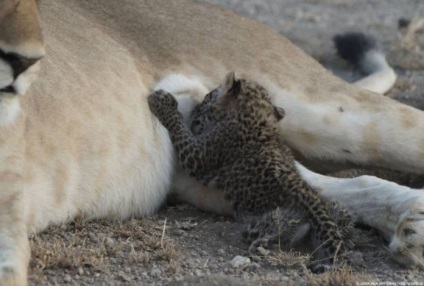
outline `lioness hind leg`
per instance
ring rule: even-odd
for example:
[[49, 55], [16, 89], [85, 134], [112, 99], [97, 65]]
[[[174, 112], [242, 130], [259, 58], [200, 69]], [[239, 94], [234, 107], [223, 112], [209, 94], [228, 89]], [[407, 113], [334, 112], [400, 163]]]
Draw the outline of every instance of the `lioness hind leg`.
[[297, 163], [297, 167], [302, 177], [311, 185], [320, 191], [321, 196], [328, 199], [337, 200], [343, 203], [350, 213], [355, 221], [372, 227], [378, 230], [390, 244], [390, 252], [397, 262], [409, 266], [417, 266], [422, 267], [424, 264], [423, 253], [424, 237], [422, 230], [424, 225], [423, 215], [424, 211], [424, 191], [411, 189], [411, 188], [371, 176], [362, 176], [348, 179], [325, 176], [312, 172], [301, 165]]

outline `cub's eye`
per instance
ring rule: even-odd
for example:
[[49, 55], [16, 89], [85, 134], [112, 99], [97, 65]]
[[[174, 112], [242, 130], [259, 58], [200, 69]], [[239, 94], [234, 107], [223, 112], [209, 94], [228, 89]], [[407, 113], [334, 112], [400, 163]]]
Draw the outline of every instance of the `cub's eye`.
[[212, 101], [216, 99], [218, 95], [218, 90], [216, 89], [214, 89], [205, 96], [205, 101], [207, 102]]
[[413, 244], [407, 243], [405, 244], [405, 248], [409, 249], [413, 248]]
[[409, 236], [413, 234], [416, 234], [416, 231], [412, 229], [408, 228], [407, 228], [403, 230], [403, 233], [405, 236]]

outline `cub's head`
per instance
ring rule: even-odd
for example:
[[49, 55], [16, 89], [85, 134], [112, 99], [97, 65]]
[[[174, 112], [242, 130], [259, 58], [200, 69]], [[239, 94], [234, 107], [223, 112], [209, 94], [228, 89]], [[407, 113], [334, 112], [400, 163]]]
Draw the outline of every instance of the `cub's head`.
[[397, 224], [395, 233], [392, 238], [389, 246], [390, 252], [394, 260], [403, 265], [416, 266], [424, 269], [424, 207], [420, 207], [414, 206], [402, 215], [398, 224]]
[[44, 56], [45, 52], [39, 21], [37, 4], [37, 0], [0, 0], [0, 125], [8, 124], [14, 120], [19, 113], [19, 106], [18, 95], [24, 95], [36, 77], [39, 67], [39, 60]]
[[251, 122], [262, 122], [265, 124], [275, 124], [284, 118], [285, 113], [284, 109], [273, 105], [266, 89], [254, 81], [243, 79], [236, 79], [235, 74], [231, 71], [225, 78], [221, 85], [206, 95], [202, 103], [195, 107], [190, 117], [192, 133], [199, 134], [204, 132], [211, 128], [215, 123], [229, 116], [236, 117], [239, 121], [248, 120]]

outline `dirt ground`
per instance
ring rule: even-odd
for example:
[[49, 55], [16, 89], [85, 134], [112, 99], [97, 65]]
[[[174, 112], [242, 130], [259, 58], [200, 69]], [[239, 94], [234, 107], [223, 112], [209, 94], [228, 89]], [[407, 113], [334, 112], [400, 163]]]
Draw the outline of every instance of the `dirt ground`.
[[[187, 205], [165, 207], [154, 217], [123, 222], [76, 220], [60, 226], [52, 227], [31, 239], [33, 252], [30, 264], [30, 285], [159, 285], [248, 285], [424, 285], [424, 273], [417, 270], [404, 269], [390, 259], [385, 242], [372, 230], [357, 229], [354, 234], [357, 239], [355, 262], [352, 266], [315, 276], [306, 270], [307, 256], [293, 253], [263, 251], [254, 256], [248, 253], [246, 244], [241, 241], [240, 226], [230, 219], [201, 212]], [[424, 29], [413, 29], [419, 26], [420, 16], [424, 18], [424, 0], [210, 0], [206, 1], [219, 4], [267, 24], [282, 33], [338, 75], [350, 81], [360, 76], [335, 56], [331, 39], [334, 34], [354, 30], [368, 31], [379, 39], [391, 65], [395, 67], [399, 78], [394, 89], [386, 95], [424, 109]], [[245, 257], [246, 262], [237, 268], [230, 263], [237, 255]], [[412, 21], [409, 27], [399, 29], [399, 19], [402, 24]]]

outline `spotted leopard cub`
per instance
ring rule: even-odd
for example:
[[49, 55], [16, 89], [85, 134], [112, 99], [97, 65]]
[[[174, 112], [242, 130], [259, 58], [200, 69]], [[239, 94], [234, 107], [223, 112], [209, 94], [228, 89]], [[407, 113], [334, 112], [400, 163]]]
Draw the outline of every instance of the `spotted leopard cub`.
[[321, 200], [316, 191], [307, 185], [301, 178], [294, 165], [294, 158], [289, 148], [283, 143], [278, 131], [278, 123], [284, 116], [284, 109], [273, 106], [267, 91], [257, 83], [242, 79], [235, 80], [234, 73], [229, 73], [221, 85], [206, 96], [205, 101], [194, 110], [192, 114], [201, 113], [205, 115], [200, 122], [192, 115], [192, 128], [185, 126], [183, 119], [177, 108], [177, 102], [172, 95], [163, 91], [157, 91], [150, 96], [148, 100], [151, 111], [168, 130], [181, 166], [188, 173], [208, 186], [213, 186], [222, 191], [232, 204], [237, 217], [242, 218], [262, 215], [277, 208], [290, 211], [294, 217], [300, 217], [307, 221], [312, 229], [314, 245], [316, 249], [315, 256], [317, 262], [311, 265], [312, 270], [318, 272], [330, 268], [339, 253], [344, 249], [343, 236], [335, 222], [330, 216], [328, 206]]

